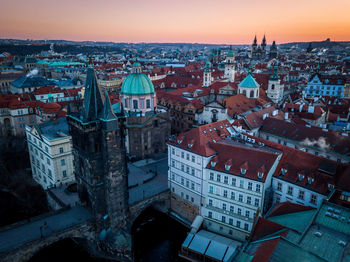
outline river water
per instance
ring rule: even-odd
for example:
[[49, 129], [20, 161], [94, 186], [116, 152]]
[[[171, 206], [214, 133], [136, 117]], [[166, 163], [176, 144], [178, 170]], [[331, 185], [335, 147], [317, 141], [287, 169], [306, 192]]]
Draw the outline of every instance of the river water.
[[[182, 243], [186, 236], [188, 229], [178, 222], [163, 214], [152, 210], [149, 210], [141, 215], [133, 229], [134, 241], [134, 249], [135, 261], [140, 262], [165, 262], [169, 261], [174, 262], [181, 262], [184, 261], [177, 256], [178, 252]], [[65, 239], [49, 246], [43, 249], [33, 256], [30, 262], [47, 262], [66, 261], [103, 262], [110, 261], [103, 259], [94, 259], [81, 247], [72, 240], [70, 239]]]

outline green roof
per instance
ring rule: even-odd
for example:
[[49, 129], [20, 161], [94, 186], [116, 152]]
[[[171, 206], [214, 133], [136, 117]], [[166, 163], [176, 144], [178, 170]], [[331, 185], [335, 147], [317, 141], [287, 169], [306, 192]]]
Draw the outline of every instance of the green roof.
[[248, 74], [244, 79], [242, 82], [240, 82], [238, 86], [241, 87], [257, 88], [261, 86], [256, 82], [256, 81], [252, 75], [253, 74], [249, 73]]
[[141, 63], [136, 61], [136, 62], [133, 63], [133, 67], [141, 67]]
[[230, 49], [227, 55], [227, 57], [233, 57], [234, 55], [232, 49]]
[[121, 93], [125, 95], [139, 95], [154, 94], [154, 87], [152, 81], [143, 73], [131, 73], [123, 82], [121, 90]]
[[271, 217], [269, 217], [269, 220], [284, 226], [295, 230], [301, 233], [302, 233], [306, 230], [310, 223], [310, 222], [317, 211], [315, 208], [314, 210], [310, 210], [301, 212], [297, 212]]

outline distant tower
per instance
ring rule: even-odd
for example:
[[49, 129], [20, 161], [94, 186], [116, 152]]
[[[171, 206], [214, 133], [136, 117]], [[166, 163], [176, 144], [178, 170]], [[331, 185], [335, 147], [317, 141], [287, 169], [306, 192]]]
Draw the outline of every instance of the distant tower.
[[275, 104], [280, 104], [278, 103], [282, 102], [283, 96], [284, 86], [280, 83], [280, 79], [278, 75], [278, 68], [277, 63], [273, 65], [273, 72], [268, 82], [268, 86], [267, 95]]
[[306, 50], [307, 53], [311, 53], [313, 49], [312, 47], [312, 43], [310, 42]]
[[232, 49], [231, 47], [226, 57], [225, 69], [224, 73], [224, 77], [228, 79], [230, 83], [231, 82], [234, 82], [235, 76], [235, 70], [234, 55]]
[[82, 111], [78, 113], [71, 113], [67, 116], [71, 137], [72, 135], [75, 172], [78, 185], [78, 191], [80, 199], [90, 208], [95, 218], [98, 231], [108, 228], [114, 230], [125, 225], [128, 213], [128, 184], [126, 155], [125, 148], [123, 122], [119, 126], [117, 117], [113, 113], [107, 91], [104, 101], [100, 90], [98, 86], [95, 72], [92, 66], [87, 69], [84, 99]]
[[203, 87], [209, 87], [211, 86], [212, 78], [210, 64], [208, 59], [206, 62], [206, 63], [203, 75]]
[[278, 53], [277, 51], [277, 47], [275, 41], [273, 41], [272, 45], [271, 45], [269, 54], [269, 58], [277, 58]]
[[252, 45], [251, 56], [252, 59], [255, 59], [256, 54], [257, 50], [257, 39], [256, 34]]
[[266, 39], [265, 35], [264, 35], [261, 46], [262, 54], [262, 56], [265, 56], [266, 54]]

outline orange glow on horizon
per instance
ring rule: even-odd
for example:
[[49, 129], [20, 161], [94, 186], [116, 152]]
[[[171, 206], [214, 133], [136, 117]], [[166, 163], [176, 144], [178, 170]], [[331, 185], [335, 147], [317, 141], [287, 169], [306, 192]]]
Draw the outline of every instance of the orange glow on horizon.
[[2, 13], [0, 17], [0, 38], [41, 39], [60, 39], [80, 41], [147, 42], [181, 42], [227, 44], [250, 44], [256, 34], [260, 43], [264, 32], [270, 45], [273, 39], [278, 43], [298, 41], [318, 41], [328, 39], [339, 41], [350, 41], [350, 19], [347, 12], [350, 8], [350, 0], [282, 0], [244, 0], [178, 0], [174, 1], [164, 0], [63, 0], [59, 1], [47, 0], [0, 0]]

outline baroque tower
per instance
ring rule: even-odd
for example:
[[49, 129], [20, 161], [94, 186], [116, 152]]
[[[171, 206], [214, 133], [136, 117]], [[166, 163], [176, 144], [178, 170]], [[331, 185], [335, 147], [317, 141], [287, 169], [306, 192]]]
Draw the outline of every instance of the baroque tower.
[[231, 47], [226, 57], [225, 69], [224, 73], [224, 77], [228, 79], [230, 83], [231, 82], [234, 82], [235, 74], [234, 53], [233, 55], [233, 52]]
[[280, 83], [280, 79], [278, 75], [278, 71], [277, 62], [274, 66], [273, 64], [273, 73], [270, 78], [268, 82], [268, 86], [267, 95], [275, 104], [279, 104], [282, 101], [283, 97], [284, 86]]
[[128, 213], [128, 176], [124, 136], [124, 125], [122, 120], [118, 125], [118, 119], [113, 112], [107, 92], [105, 94], [103, 103], [103, 97], [98, 86], [96, 75], [93, 67], [88, 67], [82, 111], [78, 113], [70, 113], [67, 117], [70, 133], [72, 137], [74, 159], [75, 173], [78, 186], [78, 191], [81, 201], [86, 204], [93, 214], [96, 220], [97, 231], [108, 228], [115, 230], [117, 227], [125, 225]]
[[210, 67], [209, 60], [207, 60], [206, 63], [203, 75], [203, 87], [210, 87], [212, 82], [211, 68]]

